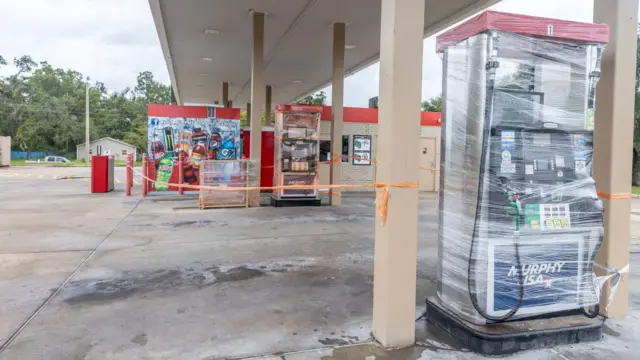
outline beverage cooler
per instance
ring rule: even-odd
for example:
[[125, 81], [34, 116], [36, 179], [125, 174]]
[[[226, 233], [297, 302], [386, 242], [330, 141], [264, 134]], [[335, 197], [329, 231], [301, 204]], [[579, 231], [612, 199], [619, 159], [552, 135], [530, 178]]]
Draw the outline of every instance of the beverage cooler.
[[[286, 105], [278, 105], [275, 110], [275, 135], [274, 186], [316, 186], [319, 182], [318, 171], [320, 122], [322, 110], [322, 106]], [[275, 190], [272, 197], [272, 206], [305, 206], [309, 205], [316, 206], [320, 204], [317, 188], [300, 188]]]

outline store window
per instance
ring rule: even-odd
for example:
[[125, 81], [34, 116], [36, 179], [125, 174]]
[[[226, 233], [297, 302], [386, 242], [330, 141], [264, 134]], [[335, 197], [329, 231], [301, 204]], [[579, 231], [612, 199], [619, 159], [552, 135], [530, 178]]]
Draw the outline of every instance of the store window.
[[331, 145], [331, 141], [321, 140], [320, 143], [319, 161], [323, 162], [324, 161], [330, 161]]
[[349, 135], [343, 135], [342, 138], [342, 162], [348, 162], [349, 150]]
[[123, 155], [127, 155], [127, 150], [122, 150], [121, 154]]
[[371, 165], [371, 151], [372, 147], [370, 135], [354, 135], [353, 148], [353, 165]]
[[[320, 148], [319, 161], [331, 161], [331, 141], [327, 140], [320, 140]], [[349, 135], [342, 135], [342, 162], [349, 162]]]
[[92, 149], [89, 149], [89, 153], [91, 156], [92, 152]]

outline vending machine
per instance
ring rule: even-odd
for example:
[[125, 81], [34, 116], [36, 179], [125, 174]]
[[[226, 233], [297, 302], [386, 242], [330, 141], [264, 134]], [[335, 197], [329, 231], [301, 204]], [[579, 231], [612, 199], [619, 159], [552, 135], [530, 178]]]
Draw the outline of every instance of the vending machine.
[[[437, 44], [443, 58], [443, 112], [438, 245], [439, 256], [437, 297], [427, 299], [428, 315], [445, 314], [462, 324], [484, 325], [538, 317], [551, 317], [576, 313], [592, 317], [597, 316], [599, 295], [594, 283], [593, 262], [603, 240], [603, 206], [598, 197], [592, 174], [593, 133], [588, 126], [594, 76], [601, 51], [608, 39], [608, 26], [578, 23], [494, 12], [487, 12], [438, 37]], [[584, 338], [597, 339], [597, 330]]]
[[320, 123], [322, 110], [322, 106], [290, 105], [278, 105], [275, 110], [274, 186], [295, 186], [291, 188], [273, 190], [272, 206], [320, 206], [320, 200], [316, 186], [319, 182], [318, 172]]

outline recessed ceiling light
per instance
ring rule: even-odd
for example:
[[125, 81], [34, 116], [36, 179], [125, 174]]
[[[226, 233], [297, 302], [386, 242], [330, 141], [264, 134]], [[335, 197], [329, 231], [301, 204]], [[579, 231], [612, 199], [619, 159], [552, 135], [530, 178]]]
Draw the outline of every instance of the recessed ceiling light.
[[203, 57], [203, 61], [207, 61], [209, 62], [213, 61], [213, 58], [211, 57]]
[[304, 82], [301, 80], [293, 80], [293, 83], [300, 84]]
[[220, 31], [216, 29], [205, 29], [204, 32], [205, 34], [210, 35], [219, 35], [220, 33]]
[[210, 76], [210, 74], [208, 73], [200, 73], [199, 76]]
[[348, 44], [349, 45], [345, 45], [345, 49], [348, 50], [352, 50], [356, 48], [356, 45], [352, 45]]

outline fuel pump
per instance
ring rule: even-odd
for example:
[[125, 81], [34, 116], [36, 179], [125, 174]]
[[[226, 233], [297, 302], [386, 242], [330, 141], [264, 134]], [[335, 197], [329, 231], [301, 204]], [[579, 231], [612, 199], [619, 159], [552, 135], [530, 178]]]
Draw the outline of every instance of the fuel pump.
[[597, 313], [598, 295], [593, 280], [593, 262], [603, 240], [603, 206], [598, 197], [592, 175], [593, 132], [590, 126], [600, 56], [608, 38], [608, 26], [577, 23], [494, 12], [489, 11], [437, 37], [437, 46], [443, 57], [443, 113], [440, 191], [438, 295], [428, 302], [463, 322], [481, 325], [543, 317], [557, 317], [575, 313], [594, 317]]

